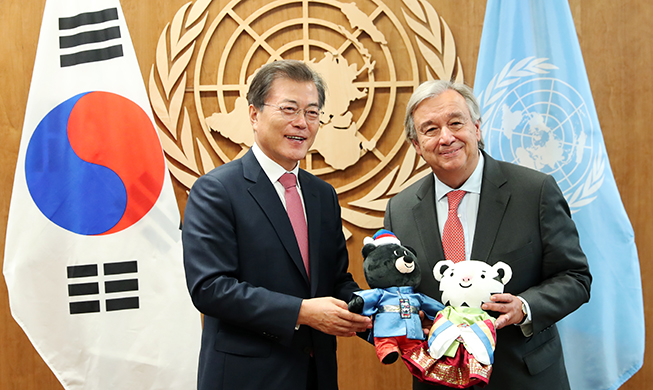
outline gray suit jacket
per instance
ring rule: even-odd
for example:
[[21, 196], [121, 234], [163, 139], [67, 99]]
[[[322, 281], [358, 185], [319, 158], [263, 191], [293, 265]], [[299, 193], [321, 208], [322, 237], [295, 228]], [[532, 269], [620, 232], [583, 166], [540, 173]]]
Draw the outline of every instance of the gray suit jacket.
[[302, 299], [315, 297], [332, 296], [348, 302], [358, 287], [348, 272], [348, 257], [340, 219], [340, 208], [335, 191], [332, 186], [300, 169], [299, 176], [307, 215], [310, 258], [310, 282], [306, 272], [290, 221], [276, 191], [250, 150], [245, 156], [215, 169], [197, 180], [191, 190], [185, 211], [183, 231], [184, 262], [188, 287], [194, 304], [205, 315], [199, 363], [198, 390], [291, 389], [305, 389], [310, 357], [314, 356], [320, 389], [337, 390], [336, 338], [306, 326], [294, 330]]
[[[586, 257], [580, 247], [578, 234], [567, 204], [557, 184], [551, 176], [516, 165], [495, 160], [484, 152], [485, 162], [475, 236], [470, 258], [493, 264], [501, 260], [512, 267], [513, 275], [505, 287], [505, 292], [523, 297], [529, 304], [532, 313], [533, 337], [526, 338], [518, 326], [509, 326], [498, 331], [493, 371], [487, 389], [565, 390], [569, 388], [556, 322], [575, 310], [589, 300], [591, 277]], [[439, 300], [441, 296], [438, 283], [430, 272], [438, 261], [444, 259], [435, 206], [434, 175], [429, 175], [389, 200], [385, 216], [385, 228], [394, 232], [404, 245], [415, 248], [423, 274], [419, 291]], [[414, 389], [430, 389], [435, 388], [414, 380]]]

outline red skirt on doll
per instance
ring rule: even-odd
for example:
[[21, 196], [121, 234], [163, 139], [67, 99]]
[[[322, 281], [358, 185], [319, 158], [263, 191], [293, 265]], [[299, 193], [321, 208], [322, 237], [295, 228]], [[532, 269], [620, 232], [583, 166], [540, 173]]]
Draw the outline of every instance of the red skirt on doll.
[[[436, 318], [428, 341], [424, 341], [419, 345], [406, 351], [402, 357], [412, 374], [421, 381], [438, 384], [460, 389], [475, 386], [484, 387], [488, 383], [492, 369], [493, 353], [496, 340], [496, 331], [494, 327], [494, 320], [485, 313], [478, 313], [473, 309], [458, 309], [447, 307]], [[433, 346], [436, 358], [429, 353], [429, 340]], [[477, 353], [477, 359], [472, 352]]]
[[425, 342], [419, 346], [405, 353], [402, 357], [404, 361], [413, 375], [423, 382], [429, 382], [447, 386], [449, 387], [461, 389], [476, 385], [483, 388], [488, 382], [492, 369], [492, 365], [484, 365], [478, 362], [472, 355], [467, 352], [462, 344], [458, 346], [458, 351], [453, 358], [445, 356], [439, 359], [435, 359], [428, 353], [428, 344]]

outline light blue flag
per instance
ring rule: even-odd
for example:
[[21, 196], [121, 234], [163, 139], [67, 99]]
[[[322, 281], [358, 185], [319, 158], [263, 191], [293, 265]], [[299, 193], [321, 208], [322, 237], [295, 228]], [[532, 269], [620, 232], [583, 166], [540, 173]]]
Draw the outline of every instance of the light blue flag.
[[579, 390], [616, 389], [631, 377], [643, 364], [645, 337], [643, 302], [640, 271], [633, 230], [624, 208], [610, 167], [569, 5], [567, 0], [488, 0], [474, 88], [480, 103], [484, 122], [482, 128], [486, 149], [493, 157], [533, 168], [552, 175], [557, 181], [569, 204], [579, 231], [582, 247], [588, 258], [593, 279], [590, 301], [559, 323], [567, 367], [572, 389]]

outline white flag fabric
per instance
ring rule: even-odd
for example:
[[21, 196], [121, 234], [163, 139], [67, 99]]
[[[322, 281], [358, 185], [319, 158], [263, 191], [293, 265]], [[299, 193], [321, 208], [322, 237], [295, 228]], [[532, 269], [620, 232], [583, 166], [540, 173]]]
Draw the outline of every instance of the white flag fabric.
[[66, 389], [102, 390], [175, 389], [195, 389], [202, 318], [193, 307], [186, 287], [182, 259], [179, 212], [130, 36], [118, 0], [47, 0], [45, 7], [25, 117], [8, 220], [3, 272], [9, 293], [11, 312], [36, 349]]
[[483, 121], [482, 130], [487, 150], [493, 157], [527, 166], [552, 175], [557, 181], [569, 204], [579, 232], [581, 245], [588, 258], [593, 281], [590, 301], [559, 323], [566, 365], [572, 390], [591, 390], [616, 389], [642, 367], [645, 341], [643, 301], [640, 270], [633, 230], [622, 203], [610, 166], [568, 0], [488, 0], [474, 88], [481, 105]]

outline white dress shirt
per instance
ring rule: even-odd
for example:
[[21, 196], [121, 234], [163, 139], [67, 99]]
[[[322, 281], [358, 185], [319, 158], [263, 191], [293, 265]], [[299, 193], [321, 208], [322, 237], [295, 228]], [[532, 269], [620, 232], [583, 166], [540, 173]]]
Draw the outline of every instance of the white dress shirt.
[[285, 209], [286, 208], [285, 193], [285, 187], [279, 182], [279, 178], [286, 173], [292, 173], [295, 175], [297, 183], [297, 188], [304, 210], [304, 215], [306, 216], [305, 206], [301, 186], [298, 179], [299, 163], [294, 167], [292, 171], [288, 171], [270, 158], [261, 150], [259, 146], [255, 143], [252, 147], [253, 154], [261, 166], [266, 175], [272, 183]]
[[[448, 217], [448, 199], [446, 194], [455, 190], [464, 190], [466, 193], [458, 207], [458, 216], [462, 225], [465, 241], [465, 260], [470, 260], [474, 237], [478, 213], [483, 175], [484, 161], [484, 157], [479, 150], [479, 160], [475, 169], [471, 175], [461, 187], [456, 189], [451, 188], [439, 180], [434, 173], [435, 183], [435, 190], [436, 208], [439, 232], [442, 239], [444, 225]], [[525, 320], [521, 325], [522, 333], [529, 338], [532, 334], [532, 318], [529, 304], [521, 297], [517, 297], [524, 303], [527, 314]], [[483, 259], [472, 259], [475, 260], [485, 260]]]
[[439, 180], [434, 173], [435, 181], [435, 186], [436, 208], [440, 237], [442, 237], [444, 226], [448, 216], [448, 199], [446, 194], [455, 190], [463, 190], [467, 192], [462, 199], [458, 207], [458, 216], [461, 222], [463, 229], [465, 241], [465, 260], [470, 260], [472, 244], [474, 237], [479, 204], [483, 173], [484, 161], [483, 155], [479, 153], [479, 160], [477, 166], [472, 174], [460, 188], [456, 189], [451, 188]]

